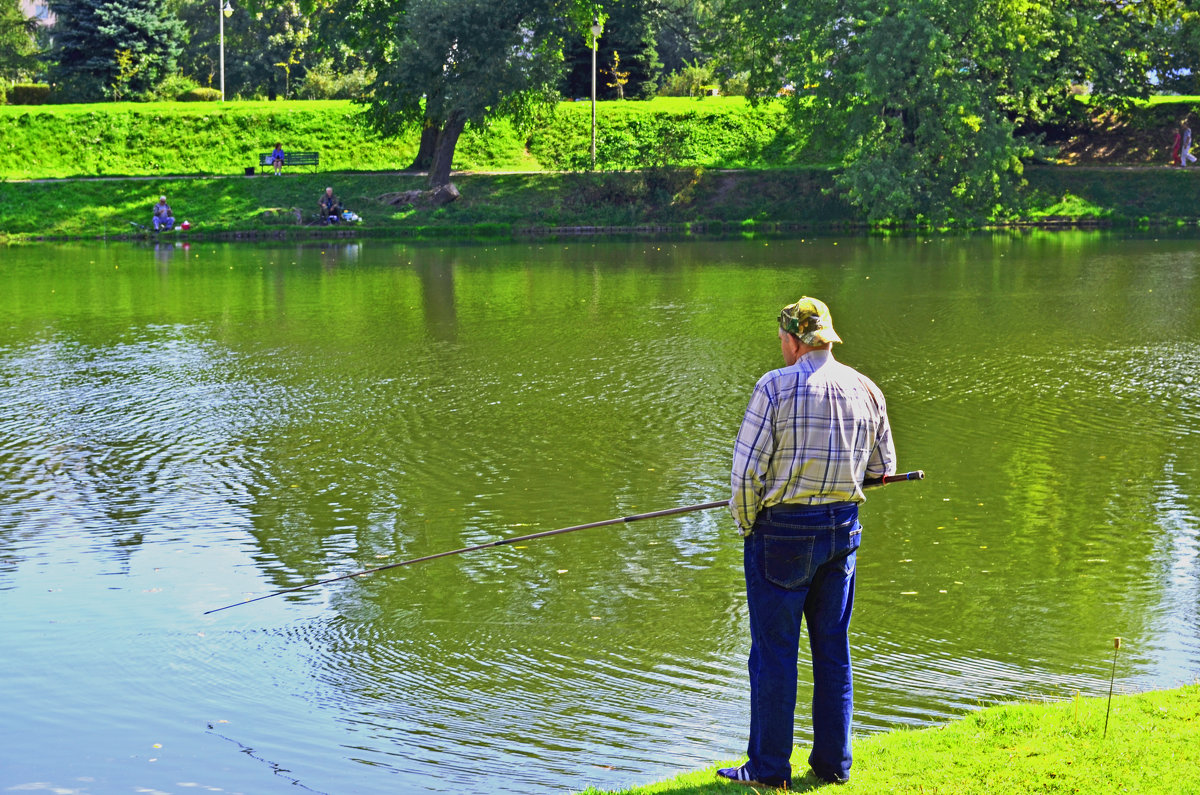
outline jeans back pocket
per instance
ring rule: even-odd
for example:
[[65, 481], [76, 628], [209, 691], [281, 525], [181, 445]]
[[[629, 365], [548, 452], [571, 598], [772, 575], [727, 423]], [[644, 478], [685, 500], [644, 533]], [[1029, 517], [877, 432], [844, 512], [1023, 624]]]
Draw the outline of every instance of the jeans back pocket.
[[811, 580], [819, 563], [814, 564], [814, 550], [816, 539], [814, 535], [783, 536], [764, 534], [762, 539], [764, 574], [769, 582], [784, 589], [793, 590], [807, 585]]

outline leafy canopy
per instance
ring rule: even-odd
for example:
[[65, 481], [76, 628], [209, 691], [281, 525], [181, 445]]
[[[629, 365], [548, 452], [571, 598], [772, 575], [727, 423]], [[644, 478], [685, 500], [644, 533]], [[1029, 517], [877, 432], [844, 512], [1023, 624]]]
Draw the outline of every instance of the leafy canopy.
[[1017, 133], [1021, 126], [1062, 113], [1073, 84], [1092, 84], [1101, 99], [1146, 92], [1148, 59], [1143, 54], [1158, 13], [1152, 4], [1103, 0], [1060, 0], [1048, 3], [1025, 0], [911, 0], [901, 3], [878, 0], [818, 0], [769, 6], [756, 0], [724, 0], [717, 8], [716, 42], [732, 67], [749, 72], [749, 94], [757, 99], [785, 95], [812, 151], [826, 151], [843, 166], [839, 180], [872, 221], [911, 220], [937, 222], [991, 219], [1015, 207], [1025, 159], [1035, 153], [1030, 142]]
[[55, 93], [68, 100], [125, 99], [147, 94], [163, 79], [174, 72], [183, 37], [182, 24], [159, 3], [149, 0], [110, 0], [100, 3], [89, 0], [51, 0], [50, 7], [57, 19], [52, 30], [54, 45], [48, 57], [50, 81], [60, 84]]

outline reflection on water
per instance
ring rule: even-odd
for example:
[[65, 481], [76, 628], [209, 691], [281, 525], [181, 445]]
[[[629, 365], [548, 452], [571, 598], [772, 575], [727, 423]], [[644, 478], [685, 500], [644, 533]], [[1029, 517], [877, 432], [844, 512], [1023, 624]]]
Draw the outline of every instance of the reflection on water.
[[[69, 246], [6, 249], [0, 264], [0, 611], [3, 716], [0, 785], [96, 792], [119, 790], [534, 792], [632, 785], [742, 754], [746, 732], [745, 633], [740, 542], [723, 510], [597, 529], [438, 560], [202, 616], [205, 610], [321, 578], [566, 525], [718, 499], [727, 493], [730, 444], [754, 379], [778, 363], [772, 313], [802, 292], [825, 297], [847, 342], [837, 354], [873, 377], [887, 394], [903, 468], [925, 468], [928, 480], [874, 492], [867, 504], [854, 632], [859, 732], [936, 723], [992, 701], [1106, 692], [1113, 636], [1126, 638], [1117, 671], [1121, 688], [1162, 687], [1193, 679], [1200, 668], [1200, 508], [1195, 480], [1200, 420], [1200, 306], [1194, 242], [1066, 233], [957, 239], [817, 239], [690, 243], [571, 241], [499, 246], [389, 244]], [[809, 738], [805, 708], [799, 709], [798, 741]]]

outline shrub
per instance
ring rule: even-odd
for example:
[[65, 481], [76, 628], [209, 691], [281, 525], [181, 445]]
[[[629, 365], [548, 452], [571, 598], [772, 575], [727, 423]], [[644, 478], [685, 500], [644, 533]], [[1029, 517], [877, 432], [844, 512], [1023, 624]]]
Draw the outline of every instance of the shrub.
[[[609, 103], [598, 117], [596, 164], [602, 170], [641, 169], [654, 166], [765, 167], [795, 162], [795, 157], [786, 147], [797, 139], [783, 105], [752, 106], [729, 98], [703, 101], [661, 99], [645, 105]], [[590, 120], [584, 103], [564, 103], [559, 106], [557, 121], [534, 130], [529, 137], [529, 151], [544, 167], [565, 170], [584, 170], [590, 166]]]
[[180, 74], [175, 74], [164, 79], [153, 91], [153, 99], [161, 101], [169, 101], [174, 100], [184, 94], [200, 87], [198, 83], [193, 79]]
[[677, 97], [700, 96], [710, 93], [713, 86], [717, 84], [717, 79], [711, 66], [706, 64], [690, 64], [685, 61], [683, 68], [672, 73], [665, 78], [658, 92], [659, 96], [673, 96]]
[[749, 72], [741, 72], [723, 77], [720, 82], [720, 89], [722, 94], [728, 96], [745, 96], [749, 87]]
[[199, 87], [188, 90], [182, 93], [177, 97], [178, 101], [184, 102], [197, 101], [219, 101], [221, 98], [221, 93], [218, 89]]
[[8, 91], [8, 103], [14, 105], [40, 105], [46, 102], [50, 93], [50, 86], [46, 84], [16, 84]]
[[297, 98], [317, 100], [328, 99], [357, 99], [364, 96], [368, 85], [374, 77], [367, 71], [360, 69], [343, 74], [338, 74], [334, 72], [330, 63], [326, 61], [307, 70], [302, 82], [296, 91]]

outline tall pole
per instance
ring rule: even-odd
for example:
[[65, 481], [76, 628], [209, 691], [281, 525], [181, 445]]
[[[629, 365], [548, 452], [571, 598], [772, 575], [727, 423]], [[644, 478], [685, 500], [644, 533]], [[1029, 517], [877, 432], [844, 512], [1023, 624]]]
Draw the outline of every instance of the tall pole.
[[224, 56], [224, 24], [223, 26], [224, 14], [222, 0], [217, 0], [219, 25], [219, 59], [220, 81], [220, 98], [222, 102], [225, 100], [225, 79]]
[[591, 170], [595, 172], [596, 164], [596, 101], [597, 39], [599, 30], [598, 19], [591, 28], [592, 36], [592, 52], [591, 111]]

